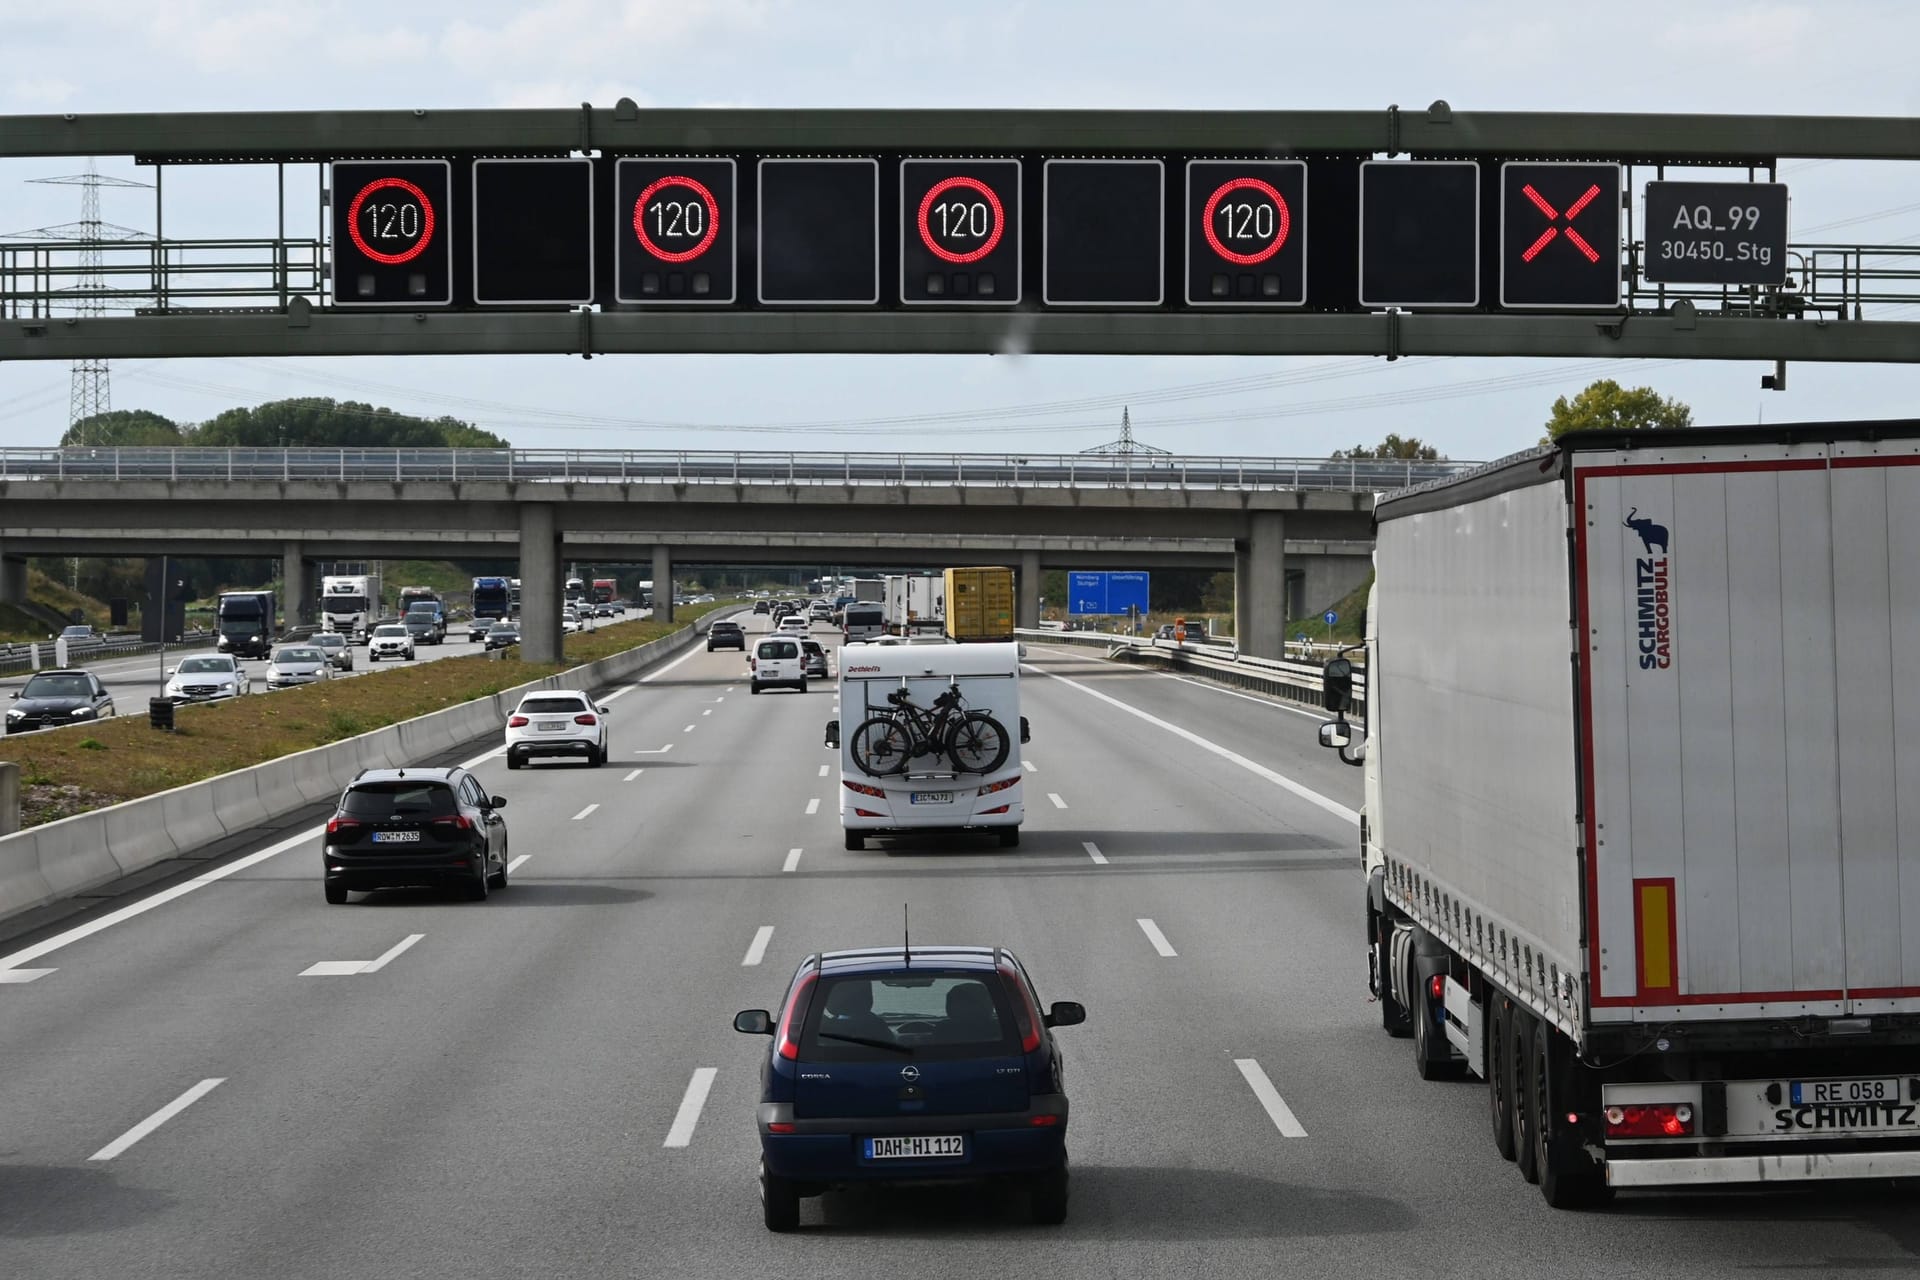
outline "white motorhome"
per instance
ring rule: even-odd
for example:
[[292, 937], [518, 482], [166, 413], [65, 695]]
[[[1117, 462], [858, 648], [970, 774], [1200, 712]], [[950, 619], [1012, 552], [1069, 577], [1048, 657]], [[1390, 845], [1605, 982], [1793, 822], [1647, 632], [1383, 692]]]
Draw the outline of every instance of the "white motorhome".
[[323, 629], [345, 635], [356, 641], [364, 640], [378, 618], [380, 581], [377, 576], [366, 575], [323, 576], [321, 587], [321, 614]]
[[864, 849], [866, 837], [977, 830], [995, 832], [1002, 847], [1017, 847], [1024, 815], [1023, 770], [1019, 748], [1029, 737], [1020, 702], [1019, 646], [1010, 642], [967, 645], [849, 644], [840, 649], [839, 682], [841, 717], [827, 726], [827, 745], [840, 748], [839, 809], [848, 850]]

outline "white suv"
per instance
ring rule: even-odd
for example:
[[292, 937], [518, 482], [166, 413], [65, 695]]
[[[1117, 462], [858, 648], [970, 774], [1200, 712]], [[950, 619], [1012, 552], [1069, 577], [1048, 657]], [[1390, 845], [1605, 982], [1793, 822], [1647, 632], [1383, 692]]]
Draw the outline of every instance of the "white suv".
[[764, 687], [793, 687], [804, 693], [808, 687], [804, 656], [800, 640], [788, 633], [761, 638], [755, 645], [753, 654], [749, 661], [752, 672], [750, 686], [752, 694], [759, 694]]
[[596, 706], [586, 694], [562, 689], [528, 693], [509, 717], [505, 730], [507, 768], [517, 770], [535, 756], [567, 756], [584, 758], [594, 768], [606, 762], [610, 749], [606, 707]]
[[414, 659], [415, 653], [413, 638], [408, 628], [402, 624], [385, 624], [375, 627], [369, 639], [368, 662], [378, 662], [382, 657]]
[[810, 630], [810, 622], [808, 618], [798, 613], [791, 613], [781, 618], [775, 629], [776, 633], [781, 634], [806, 635]]

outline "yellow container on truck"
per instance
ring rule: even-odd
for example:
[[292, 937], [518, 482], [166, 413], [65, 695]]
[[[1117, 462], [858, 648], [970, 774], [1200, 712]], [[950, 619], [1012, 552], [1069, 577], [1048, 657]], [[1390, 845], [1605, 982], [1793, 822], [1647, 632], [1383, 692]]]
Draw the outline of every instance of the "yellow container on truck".
[[950, 568], [945, 571], [946, 634], [956, 641], [1007, 641], [1013, 638], [1014, 616], [1014, 572], [1009, 566]]

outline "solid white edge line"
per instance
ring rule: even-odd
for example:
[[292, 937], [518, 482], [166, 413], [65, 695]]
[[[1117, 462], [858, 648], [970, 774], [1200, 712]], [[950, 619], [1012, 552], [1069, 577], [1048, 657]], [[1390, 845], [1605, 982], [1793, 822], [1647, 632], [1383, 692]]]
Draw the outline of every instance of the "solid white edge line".
[[1157, 952], [1164, 958], [1175, 958], [1178, 954], [1159, 927], [1151, 918], [1137, 918], [1136, 922], [1143, 931]]
[[1107, 865], [1109, 860], [1100, 850], [1095, 842], [1085, 841], [1082, 846], [1093, 862], [1100, 865]]
[[644, 770], [636, 768], [623, 777], [623, 782], [630, 782], [641, 776]]
[[512, 873], [516, 871], [529, 860], [534, 855], [528, 854], [522, 854], [514, 858], [508, 863], [507, 868], [508, 872]]
[[226, 1078], [210, 1078], [202, 1080], [171, 1102], [143, 1120], [118, 1138], [89, 1157], [89, 1161], [108, 1161], [120, 1155], [224, 1082]]
[[816, 815], [819, 810], [821, 802], [817, 797], [809, 800], [805, 811], [808, 816]]
[[594, 803], [588, 805], [570, 819], [575, 821], [582, 820], [589, 816], [599, 808], [599, 803]]
[[1307, 1134], [1257, 1061], [1251, 1058], [1240, 1058], [1233, 1061], [1281, 1134], [1288, 1138], [1305, 1138]]
[[637, 683], [648, 683], [670, 671], [704, 651], [701, 646], [696, 645], [690, 648], [689, 652], [642, 677]]
[[12, 969], [60, 949], [257, 864], [295, 847], [311, 842], [324, 832], [324, 826], [315, 826], [282, 840], [271, 846], [147, 898], [0, 958], [0, 970]]
[[375, 973], [422, 940], [425, 934], [415, 933], [408, 936], [373, 961], [369, 962], [360, 970], [361, 974]]
[[743, 967], [759, 965], [763, 959], [774, 932], [774, 925], [764, 925], [759, 927], [741, 963]]
[[1159, 676], [1225, 695], [1253, 702], [1274, 709], [1306, 717], [1321, 723], [1326, 719], [1326, 715], [1302, 708], [1285, 705], [1271, 699], [1227, 689], [1202, 680], [1167, 672], [1155, 672]]
[[789, 850], [788, 854], [782, 868], [782, 872], [792, 872], [797, 870], [803, 852], [802, 848], [794, 848]]
[[1357, 812], [1271, 769], [1182, 727], [1169, 722], [1077, 681], [1030, 664], [1022, 664], [1029, 669], [1117, 708], [1186, 740], [1270, 782], [1337, 817], [1357, 826], [1360, 820]]
[[695, 1069], [663, 1145], [667, 1148], [683, 1148], [689, 1145], [717, 1073], [717, 1067], [701, 1067]]
[[1049, 799], [1056, 809], [1064, 810], [1069, 807], [1062, 797], [1057, 793], [1047, 793]]
[[605, 695], [599, 701], [610, 701], [621, 697], [639, 687], [637, 683], [631, 683], [620, 687]]
[[488, 760], [500, 757], [505, 755], [506, 747], [502, 745], [473, 758], [460, 764], [461, 768], [471, 769]]

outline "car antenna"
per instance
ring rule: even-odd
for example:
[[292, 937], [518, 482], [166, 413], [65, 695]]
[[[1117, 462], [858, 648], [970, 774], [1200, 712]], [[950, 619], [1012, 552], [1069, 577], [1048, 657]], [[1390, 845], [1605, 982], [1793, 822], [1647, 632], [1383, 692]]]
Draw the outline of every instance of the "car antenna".
[[910, 928], [908, 912], [908, 904], [903, 903], [903, 967], [910, 967], [911, 962], [910, 943]]

